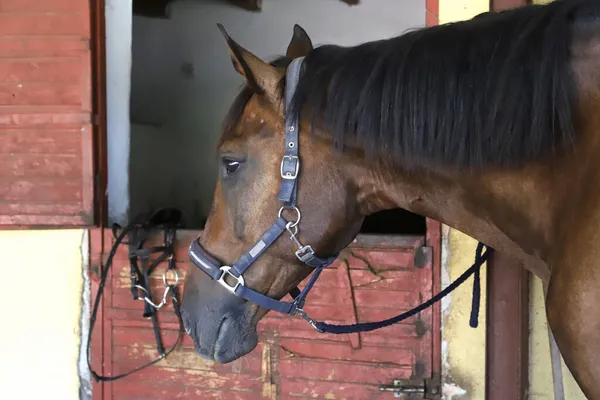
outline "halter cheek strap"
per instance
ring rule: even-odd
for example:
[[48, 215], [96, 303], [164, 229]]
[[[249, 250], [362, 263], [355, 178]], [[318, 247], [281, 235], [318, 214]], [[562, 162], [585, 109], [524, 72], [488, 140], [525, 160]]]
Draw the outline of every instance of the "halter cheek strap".
[[285, 121], [286, 125], [285, 138], [285, 153], [281, 163], [280, 169], [282, 181], [278, 199], [283, 202], [285, 206], [291, 208], [296, 207], [297, 189], [297, 179], [299, 172], [300, 165], [299, 156], [299, 135], [298, 116], [294, 113], [288, 111], [291, 104], [294, 93], [298, 83], [302, 64], [304, 57], [293, 59], [289, 66], [286, 78], [285, 95]]

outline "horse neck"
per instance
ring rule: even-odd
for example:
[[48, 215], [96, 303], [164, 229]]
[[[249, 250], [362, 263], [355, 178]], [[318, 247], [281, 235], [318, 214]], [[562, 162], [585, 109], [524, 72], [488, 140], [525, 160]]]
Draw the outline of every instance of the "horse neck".
[[366, 215], [385, 209], [398, 207], [441, 222], [491, 246], [498, 250], [512, 253], [523, 252], [541, 260], [546, 258], [552, 230], [552, 211], [555, 207], [553, 203], [551, 182], [545, 169], [532, 167], [510, 172], [483, 172], [473, 173], [424, 170], [405, 171], [386, 168], [381, 165], [375, 165], [357, 174], [358, 199], [362, 212]]

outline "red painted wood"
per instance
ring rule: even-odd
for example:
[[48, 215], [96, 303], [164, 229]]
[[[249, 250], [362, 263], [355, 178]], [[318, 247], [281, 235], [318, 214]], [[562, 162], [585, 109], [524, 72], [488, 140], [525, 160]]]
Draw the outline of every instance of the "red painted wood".
[[93, 142], [91, 125], [92, 99], [90, 39], [90, 2], [85, 0], [2, 0], [0, 4], [0, 224], [3, 228], [37, 226], [88, 226], [94, 223]]
[[[432, 283], [429, 298], [433, 296], [441, 291], [441, 261], [442, 243], [441, 239], [442, 233], [442, 227], [440, 222], [430, 219], [426, 219], [427, 229], [427, 245], [433, 248], [433, 257], [431, 270], [432, 274], [431, 279]], [[432, 317], [432, 323], [431, 336], [433, 349], [435, 349], [432, 354], [432, 375], [441, 379], [441, 301], [431, 307], [427, 312], [431, 313]]]
[[[102, 385], [102, 396], [95, 396], [94, 400], [191, 398], [222, 399], [275, 399], [323, 397], [365, 399], [386, 399], [392, 395], [379, 392], [379, 385], [391, 383], [393, 379], [404, 379], [417, 375], [428, 378], [440, 368], [433, 363], [439, 356], [439, 348], [434, 350], [432, 329], [435, 313], [430, 309], [401, 323], [375, 332], [347, 335], [320, 334], [301, 319], [269, 313], [259, 324], [260, 345], [249, 355], [232, 363], [224, 365], [209, 362], [195, 355], [191, 339], [186, 336], [178, 349], [159, 364], [119, 381]], [[338, 261], [323, 273], [310, 296], [305, 310], [315, 318], [335, 323], [352, 323], [387, 318], [409, 309], [431, 296], [433, 292], [433, 263], [428, 263], [422, 268], [415, 267], [413, 252], [427, 240], [439, 252], [435, 233], [421, 238], [398, 237], [396, 243], [389, 237], [362, 237], [345, 250]], [[126, 247], [122, 246], [115, 256], [111, 279], [105, 288], [103, 347], [105, 373], [119, 373], [156, 358], [156, 352], [151, 322], [142, 318], [142, 302], [132, 300], [129, 290], [129, 268]], [[187, 253], [190, 241], [201, 234], [197, 231], [179, 231], [175, 257], [182, 281], [190, 265]], [[165, 346], [169, 348], [176, 339], [177, 322], [170, 305], [160, 310], [159, 317]], [[152, 282], [157, 297], [162, 284], [161, 275], [164, 264], [158, 267]], [[105, 256], [112, 242], [111, 234], [105, 233]], [[147, 246], [159, 244], [160, 235], [147, 241]], [[102, 235], [96, 235], [95, 240], [100, 241]]]
[[40, 12], [38, 13], [47, 12], [86, 12], [85, 4], [78, 0], [54, 0], [41, 2], [37, 0], [3, 0], [0, 4], [0, 13]]
[[[89, 15], [89, 11], [79, 13], [18, 13], [0, 14], [0, 35], [26, 36], [31, 35], [47, 36], [62, 35], [70, 35], [79, 37], [89, 39], [89, 30], [90, 26]], [[56, 0], [46, 0], [49, 2]], [[88, 4], [88, 2], [83, 3]]]
[[434, 26], [439, 24], [439, 0], [426, 0], [426, 26]]
[[4, 58], [59, 57], [78, 57], [88, 49], [89, 45], [86, 40], [75, 36], [59, 36], [55, 37], [49, 36], [43, 36], [41, 37], [36, 36], [32, 37], [3, 37], [0, 41], [0, 57]]

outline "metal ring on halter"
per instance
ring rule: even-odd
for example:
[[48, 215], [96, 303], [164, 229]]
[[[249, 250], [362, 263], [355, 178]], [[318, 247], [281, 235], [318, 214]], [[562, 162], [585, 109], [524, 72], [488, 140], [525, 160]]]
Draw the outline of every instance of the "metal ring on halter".
[[168, 271], [172, 271], [175, 275], [175, 281], [174, 285], [175, 287], [178, 283], [179, 279], [178, 273], [176, 269], [165, 269], [162, 276], [163, 282], [165, 287], [170, 286], [167, 282], [167, 278], [166, 276], [168, 272]]
[[300, 210], [296, 207], [281, 207], [277, 216], [281, 218], [283, 210], [287, 208], [288, 209], [292, 209], [296, 211], [297, 215], [297, 220], [294, 222], [289, 221], [288, 224], [291, 222], [290, 228], [291, 227], [296, 227], [300, 221], [301, 217], [301, 215]]

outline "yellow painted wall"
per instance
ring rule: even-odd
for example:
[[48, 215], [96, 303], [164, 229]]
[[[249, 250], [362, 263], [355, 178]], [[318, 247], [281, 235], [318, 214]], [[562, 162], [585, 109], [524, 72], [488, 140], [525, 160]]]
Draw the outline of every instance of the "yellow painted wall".
[[439, 0], [439, 16], [440, 24], [469, 19], [481, 13], [489, 11], [490, 0]]
[[83, 284], [82, 273], [82, 254], [81, 249], [84, 230], [49, 230], [45, 231], [0, 231], [0, 275], [2, 279], [1, 296], [2, 302], [0, 338], [2, 349], [0, 353], [0, 399], [29, 400], [38, 399], [51, 400], [79, 400], [78, 362], [80, 341], [80, 315]]
[[[484, 265], [481, 275], [481, 307], [479, 317], [479, 327], [474, 329], [469, 326], [472, 295], [472, 279], [457, 289], [442, 302], [442, 355], [443, 391], [445, 400], [450, 400], [456, 396], [461, 399], [485, 399], [485, 333], [486, 315], [485, 311], [486, 291], [486, 269]], [[456, 230], [443, 227], [443, 234], [444, 244], [442, 254], [442, 280], [444, 287], [449, 283], [457, 279], [473, 262], [477, 241]]]

